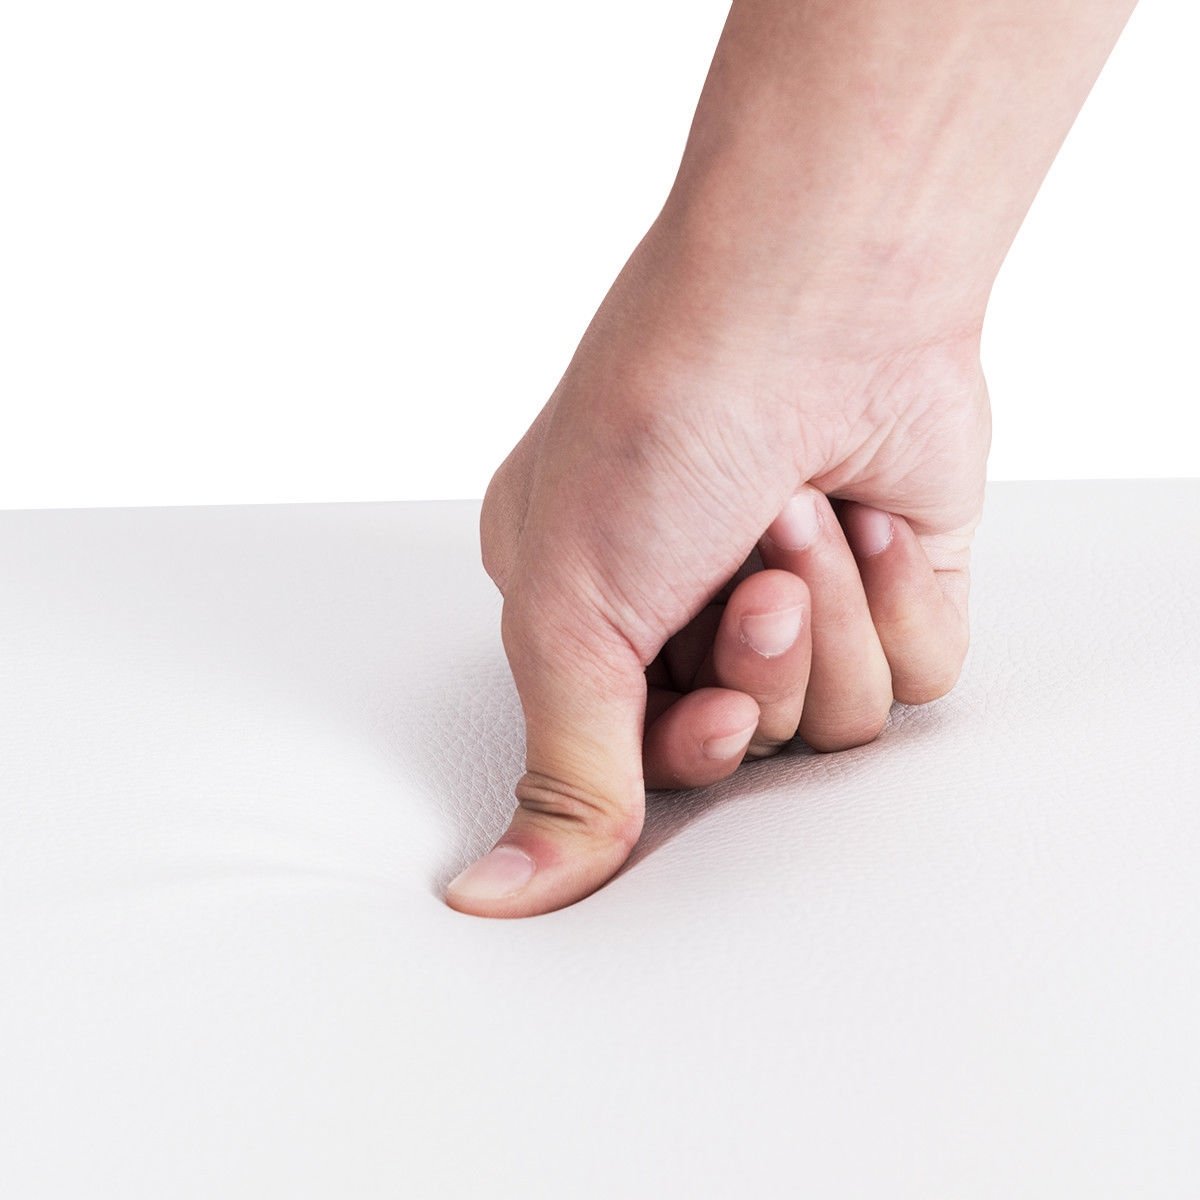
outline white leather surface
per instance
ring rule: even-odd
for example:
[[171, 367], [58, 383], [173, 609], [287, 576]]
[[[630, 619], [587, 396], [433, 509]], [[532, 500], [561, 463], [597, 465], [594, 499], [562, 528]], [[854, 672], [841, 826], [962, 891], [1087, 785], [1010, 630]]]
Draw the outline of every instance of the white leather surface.
[[711, 792], [656, 800], [637, 860], [602, 892], [568, 910], [523, 922], [482, 922], [443, 908], [436, 889], [502, 830], [521, 758], [519, 715], [497, 636], [498, 597], [476, 561], [476, 503], [43, 512], [0, 515], [0, 1194], [7, 1197], [790, 1196], [970, 1197], [1189, 1196], [1196, 1189], [1200, 987], [1200, 482], [994, 485], [978, 545], [972, 658], [957, 692], [927, 709], [899, 710], [877, 744], [829, 758], [798, 752], [751, 767]]

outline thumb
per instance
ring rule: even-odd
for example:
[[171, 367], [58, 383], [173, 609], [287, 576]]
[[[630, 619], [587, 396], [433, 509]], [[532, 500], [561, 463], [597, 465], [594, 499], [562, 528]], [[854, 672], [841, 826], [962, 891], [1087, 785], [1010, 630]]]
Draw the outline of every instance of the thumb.
[[628, 856], [641, 831], [645, 804], [641, 747], [646, 698], [645, 668], [632, 644], [602, 617], [582, 613], [578, 598], [539, 599], [535, 608], [511, 590], [502, 608], [501, 633], [526, 720], [526, 770], [516, 787], [518, 806], [509, 827], [493, 849], [455, 878], [446, 889], [446, 903], [462, 912], [491, 917], [519, 917], [544, 913], [569, 905], [596, 890], [614, 874]]

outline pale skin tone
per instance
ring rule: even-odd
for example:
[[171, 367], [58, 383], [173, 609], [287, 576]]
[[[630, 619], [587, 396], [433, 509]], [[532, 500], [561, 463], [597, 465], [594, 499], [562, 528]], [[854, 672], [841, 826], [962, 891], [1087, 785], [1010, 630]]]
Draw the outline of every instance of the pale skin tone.
[[798, 736], [820, 752], [859, 746], [880, 734], [893, 701], [924, 704], [952, 689], [966, 653], [969, 553], [981, 512], [991, 418], [978, 347], [989, 293], [999, 267], [1046, 171], [1134, 5], [1120, 0], [735, 0], [693, 123], [678, 177], [663, 209], [605, 298], [556, 391], [491, 481], [480, 518], [484, 565], [504, 596], [501, 632], [525, 716], [527, 764], [511, 825], [491, 852], [447, 887], [447, 903], [465, 913], [499, 917], [532, 916], [574, 903], [603, 885], [625, 861], [643, 826], [646, 788], [708, 786]]

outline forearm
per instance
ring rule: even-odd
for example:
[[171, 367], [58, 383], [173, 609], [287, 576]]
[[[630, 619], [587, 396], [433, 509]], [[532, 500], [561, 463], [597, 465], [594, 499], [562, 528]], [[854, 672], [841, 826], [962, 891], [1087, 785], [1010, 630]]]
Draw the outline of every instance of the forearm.
[[[698, 273], [701, 289], [719, 277], [744, 295], [747, 286], [792, 319], [867, 329], [877, 321], [892, 327], [902, 315], [920, 336], [978, 328], [995, 275], [1041, 181], [1134, 5], [1129, 0], [735, 0], [702, 95], [677, 182], [662, 217], [679, 233], [687, 268]], [[820, 297], [820, 313], [805, 308], [811, 297]]]

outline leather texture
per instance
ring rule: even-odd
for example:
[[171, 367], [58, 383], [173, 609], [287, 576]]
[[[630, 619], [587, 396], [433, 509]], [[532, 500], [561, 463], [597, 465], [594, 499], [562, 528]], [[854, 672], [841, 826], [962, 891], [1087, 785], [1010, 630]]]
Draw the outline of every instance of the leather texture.
[[707, 791], [652, 796], [646, 834], [628, 868], [598, 894], [564, 911], [520, 922], [487, 922], [448, 911], [437, 889], [504, 828], [522, 756], [522, 724], [498, 637], [499, 597], [477, 562], [477, 502], [29, 512], [0, 515], [0, 1194], [10, 1197], [1091, 1197], [1192, 1195], [1198, 1171], [1200, 934], [1200, 481], [993, 484], [976, 554], [972, 650], [960, 687], [932, 706], [897, 709], [876, 744], [829, 757], [796, 748]]

